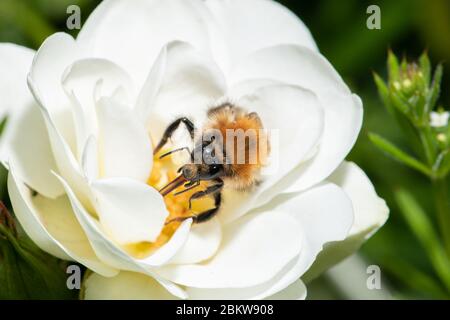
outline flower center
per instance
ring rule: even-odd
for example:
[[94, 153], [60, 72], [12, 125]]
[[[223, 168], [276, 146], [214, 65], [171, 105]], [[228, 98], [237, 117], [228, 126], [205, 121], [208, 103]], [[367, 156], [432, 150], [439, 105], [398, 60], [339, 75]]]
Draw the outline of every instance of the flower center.
[[[184, 189], [183, 185], [164, 197], [165, 204], [169, 212], [166, 222], [176, 218], [193, 216], [214, 206], [214, 200], [206, 197], [192, 202], [192, 209], [189, 209], [189, 198], [196, 192], [205, 189], [205, 183], [201, 183], [199, 187], [193, 189], [175, 196], [175, 193]], [[150, 255], [169, 241], [172, 236], [181, 224], [181, 222], [171, 222], [165, 226], [155, 242], [144, 242], [128, 245], [124, 248], [128, 253], [137, 258], [141, 259]], [[170, 156], [159, 160], [159, 155], [154, 158], [152, 174], [148, 180], [148, 184], [158, 190], [162, 189], [165, 185], [177, 177], [177, 171], [179, 167], [172, 162]]]

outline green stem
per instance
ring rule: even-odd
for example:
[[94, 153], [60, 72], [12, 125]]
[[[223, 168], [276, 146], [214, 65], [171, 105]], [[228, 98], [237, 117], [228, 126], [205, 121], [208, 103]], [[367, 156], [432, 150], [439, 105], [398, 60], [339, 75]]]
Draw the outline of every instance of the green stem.
[[437, 210], [437, 219], [442, 237], [444, 241], [444, 245], [448, 256], [450, 259], [450, 198], [448, 192], [448, 187], [447, 182], [445, 178], [433, 180], [436, 210]]
[[425, 157], [429, 166], [433, 166], [435, 157], [432, 145], [432, 143], [429, 136], [425, 130], [419, 127], [418, 129], [420, 138], [423, 146], [424, 150]]

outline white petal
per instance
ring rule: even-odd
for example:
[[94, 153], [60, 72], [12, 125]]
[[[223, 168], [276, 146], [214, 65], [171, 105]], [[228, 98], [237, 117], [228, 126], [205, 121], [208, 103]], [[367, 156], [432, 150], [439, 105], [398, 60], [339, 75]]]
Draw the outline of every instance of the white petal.
[[362, 102], [358, 97], [352, 94], [341, 78], [328, 61], [318, 53], [304, 47], [289, 45], [280, 45], [260, 50], [251, 55], [234, 68], [231, 83], [237, 83], [252, 79], [269, 79], [299, 86], [309, 89], [317, 95], [325, 110], [325, 125], [321, 145], [315, 157], [306, 165], [299, 167], [295, 173], [299, 178], [285, 184], [290, 186], [288, 190], [292, 192], [304, 190], [329, 176], [343, 160], [353, 146], [361, 127], [362, 121]]
[[338, 187], [332, 184], [323, 184], [299, 194], [286, 195], [287, 199], [279, 198], [280, 204], [275, 206], [275, 210], [280, 210], [288, 212], [296, 218], [302, 226], [305, 231], [305, 244], [295, 266], [285, 275], [285, 279], [297, 278], [307, 271], [323, 248], [328, 243], [345, 239], [349, 233], [350, 229], [353, 224], [354, 218], [352, 203], [344, 191]]
[[388, 216], [389, 209], [386, 205], [386, 202], [377, 195], [373, 185], [365, 173], [355, 164], [351, 162], [344, 162], [332, 175], [328, 180], [340, 186], [345, 191], [352, 201], [355, 213], [355, 220], [349, 235], [355, 235], [363, 232], [367, 233], [367, 238], [377, 229], [385, 223]]
[[162, 276], [176, 283], [190, 287], [209, 288], [241, 288], [255, 285], [266, 282], [272, 278], [301, 251], [301, 235], [299, 235], [299, 226], [296, 220], [288, 215], [281, 212], [266, 212], [258, 215], [248, 215], [227, 226], [224, 230], [222, 244], [216, 255], [211, 259], [201, 264], [185, 265], [176, 265], [163, 267], [157, 272]]
[[43, 250], [61, 259], [76, 261], [83, 264], [90, 269], [105, 276], [112, 276], [118, 273], [118, 270], [110, 267], [100, 261], [96, 256], [79, 224], [75, 218], [67, 198], [63, 197], [54, 200], [43, 197], [39, 195], [33, 196], [27, 186], [17, 178], [13, 162], [10, 168], [8, 180], [8, 188], [14, 211], [21, 225], [32, 240]]
[[98, 149], [98, 145], [97, 141], [92, 134], [87, 140], [82, 154], [82, 165], [83, 171], [88, 180], [88, 181], [92, 181], [99, 178], [99, 170]]
[[[190, 299], [201, 300], [206, 300], [204, 299], [213, 300], [259, 300], [264, 299], [284, 289], [294, 282], [298, 280], [298, 277], [289, 277], [289, 281], [286, 280], [286, 274], [293, 274], [288, 272], [290, 271], [295, 263], [295, 259], [289, 263], [271, 279], [269, 281], [253, 286], [238, 288], [202, 288], [188, 287], [187, 292]], [[302, 232], [300, 229], [298, 233]]]
[[299, 176], [297, 181], [290, 186], [286, 191], [289, 192], [304, 190], [328, 177], [346, 157], [354, 145], [358, 137], [362, 124], [363, 111], [361, 99], [356, 95], [337, 95], [330, 94], [328, 97], [321, 99], [323, 105], [329, 107], [325, 109], [325, 126], [320, 147], [316, 155], [305, 166], [297, 168]]
[[[296, 218], [301, 227], [299, 230], [303, 236], [303, 244], [300, 254], [275, 277], [265, 284], [259, 287], [248, 289], [248, 296], [254, 299], [262, 299], [275, 294], [284, 290], [298, 280], [310, 267], [323, 247], [327, 243], [344, 239], [348, 234], [353, 221], [353, 212], [351, 202], [343, 190], [332, 184], [325, 184], [316, 187], [303, 193], [284, 195], [277, 198], [265, 207], [259, 210], [273, 210], [281, 212], [285, 212]], [[190, 296], [194, 293], [189, 292]]]
[[192, 219], [184, 220], [171, 237], [169, 241], [150, 256], [146, 258], [138, 261], [141, 263], [150, 266], [160, 266], [165, 264], [172, 260], [183, 247], [187, 242], [191, 232]]
[[158, 191], [144, 183], [124, 178], [112, 178], [94, 181], [91, 185], [98, 204], [97, 212], [100, 218], [100, 222], [107, 232], [109, 232], [115, 240], [121, 244], [129, 244], [148, 241], [153, 243], [157, 238], [161, 231], [168, 213], [162, 197]]
[[99, 150], [101, 167], [100, 176], [105, 178], [114, 177], [126, 177], [144, 182], [146, 182], [150, 176], [153, 159], [153, 153], [150, 138], [145, 128], [133, 112], [128, 107], [108, 98], [103, 98], [99, 100], [97, 108], [99, 127]]
[[[229, 191], [224, 193], [224, 205], [220, 215], [221, 221], [227, 223], [236, 219], [254, 207], [261, 206], [268, 202], [283, 189], [284, 184], [280, 186], [280, 182], [289, 174], [288, 178], [293, 179], [290, 172], [307, 160], [320, 142], [323, 130], [323, 109], [316, 96], [309, 91], [296, 86], [282, 85], [272, 85], [259, 89], [250, 95], [242, 97], [238, 100], [238, 104], [250, 112], [257, 112], [261, 119], [265, 129], [270, 132], [270, 157], [268, 166], [263, 169], [262, 183], [252, 192], [246, 193]], [[247, 88], [249, 84], [244, 84]]]
[[136, 81], [136, 85], [141, 85], [145, 79], [161, 49], [168, 43], [175, 40], [187, 41], [203, 51], [208, 51], [208, 35], [201, 11], [206, 10], [200, 1], [168, 0], [118, 0], [114, 1], [103, 1], [89, 17], [79, 35], [78, 42], [84, 46], [88, 47], [92, 56], [107, 58], [117, 63], [126, 69]]
[[304, 46], [317, 51], [317, 47], [308, 29], [298, 17], [280, 4], [274, 1], [246, 0], [247, 1], [237, 0], [207, 0], [205, 3], [212, 13], [222, 32], [220, 36], [226, 40], [229, 58], [232, 64], [247, 56], [253, 52], [263, 48], [279, 44], [295, 44]]
[[23, 110], [26, 106], [32, 102], [32, 97], [29, 93], [26, 83], [26, 76], [31, 65], [34, 54], [33, 50], [13, 44], [5, 43], [0, 43], [0, 73], [2, 76], [0, 79], [0, 88], [2, 98], [0, 102], [0, 119], [2, 119], [6, 116], [10, 116]]
[[207, 222], [193, 225], [191, 229], [186, 242], [180, 250], [170, 261], [171, 264], [190, 264], [199, 263], [212, 257], [218, 251], [222, 237], [221, 225], [216, 217]]
[[235, 84], [239, 83], [245, 80], [256, 79], [270, 79], [307, 88], [314, 92], [331, 91], [337, 91], [343, 93], [350, 93], [350, 91], [332, 65], [319, 53], [301, 45], [283, 44], [260, 49], [244, 59], [234, 66], [231, 76], [230, 83]]
[[178, 298], [172, 295], [152, 278], [144, 274], [122, 271], [118, 276], [106, 278], [94, 273], [94, 274], [89, 275], [84, 284], [84, 299], [89, 300], [173, 300]]
[[345, 240], [329, 244], [320, 254], [312, 267], [305, 276], [305, 280], [309, 281], [331, 266], [337, 263], [354, 252], [387, 221], [389, 209], [383, 199], [379, 198], [372, 184], [363, 171], [352, 163], [344, 162], [333, 174], [329, 179], [341, 187], [351, 199], [353, 205], [355, 218], [351, 229]]
[[267, 298], [269, 300], [302, 300], [306, 299], [307, 291], [305, 284], [299, 279], [284, 290]]
[[447, 126], [449, 122], [450, 114], [450, 112], [438, 112], [432, 111], [430, 114], [430, 126], [438, 128]]
[[56, 166], [51, 150], [44, 122], [37, 106], [26, 84], [27, 75], [35, 52], [26, 48], [10, 44], [0, 44], [0, 97], [0, 118], [8, 117], [7, 122], [3, 130], [0, 142], [0, 159], [3, 163], [14, 162], [17, 174], [28, 185], [43, 195], [54, 198], [62, 194], [63, 190], [60, 184], [51, 174], [51, 170], [55, 170]]
[[315, 94], [310, 91], [298, 87], [285, 85], [276, 85], [261, 88], [254, 93], [241, 98], [237, 103], [250, 111], [257, 112], [261, 119], [265, 129], [271, 132], [278, 132], [277, 141], [271, 140], [271, 158], [268, 167], [263, 169], [267, 174], [263, 179], [264, 187], [267, 188], [282, 178], [303, 161], [312, 151], [319, 142], [323, 129], [323, 109]]
[[75, 125], [77, 132], [77, 139], [78, 151], [80, 155], [88, 136], [97, 134], [97, 120], [95, 110], [96, 101], [103, 97], [112, 97], [117, 91], [122, 89], [126, 95], [123, 99], [123, 103], [127, 102], [131, 104], [135, 95], [133, 85], [130, 78], [127, 73], [118, 66], [112, 62], [104, 59], [94, 59], [90, 58], [76, 61], [66, 69], [62, 77], [62, 84], [66, 93], [72, 101], [75, 121]]
[[[150, 115], [150, 127], [153, 131], [158, 127], [167, 125], [176, 118], [182, 116], [188, 116], [195, 120], [202, 120], [205, 116], [207, 106], [223, 96], [226, 90], [225, 80], [219, 68], [206, 56], [187, 43], [179, 42], [172, 42], [162, 51], [157, 63], [153, 68], [144, 86], [137, 108], [139, 113], [146, 119]], [[158, 76], [163, 77], [158, 80]], [[155, 85], [160, 87], [155, 89]]]
[[[52, 120], [48, 111], [43, 104], [41, 100], [37, 101], [46, 125], [50, 143], [59, 173], [64, 176], [74, 189], [77, 195], [85, 206], [90, 210], [92, 209], [91, 203], [92, 201], [92, 196], [87, 187], [87, 182], [81, 168], [67, 142], [56, 127], [55, 123]], [[35, 93], [35, 97], [39, 97], [40, 94], [32, 79], [29, 76], [28, 83], [31, 91]]]
[[[142, 274], [129, 272], [122, 272], [114, 277], [103, 277], [97, 274], [91, 274], [84, 284], [84, 299], [89, 300], [173, 300], [178, 298], [169, 294], [166, 290], [150, 277]], [[283, 291], [270, 297], [271, 300], [296, 300], [305, 299], [306, 295], [306, 288], [301, 280], [298, 280]], [[206, 299], [208, 300], [215, 299], [214, 294], [200, 297], [193, 296], [192, 299]], [[230, 299], [237, 300], [238, 291], [233, 295], [226, 296]], [[196, 289], [188, 288], [189, 291], [195, 291]], [[210, 292], [213, 290], [204, 290]]]
[[354, 218], [352, 203], [348, 196], [342, 189], [335, 185], [330, 183], [326, 183], [315, 187], [302, 193], [283, 195], [275, 201], [273, 209], [289, 213], [297, 219], [306, 233], [307, 243], [318, 252], [325, 243], [344, 239], [349, 232], [353, 224]]
[[81, 226], [86, 234], [93, 249], [98, 257], [107, 264], [121, 270], [125, 270], [139, 272], [153, 277], [172, 294], [180, 298], [187, 298], [186, 292], [181, 288], [173, 283], [158, 276], [151, 268], [130, 256], [108, 237], [100, 225], [86, 210], [77, 198], [70, 186], [63, 178], [57, 175], [58, 178], [64, 187], [71, 203], [74, 212]]
[[65, 33], [56, 33], [46, 39], [35, 55], [29, 76], [34, 87], [33, 94], [38, 101], [46, 108], [56, 127], [72, 150], [76, 150], [76, 145], [75, 130], [69, 101], [62, 87], [62, 80], [64, 72], [68, 66], [76, 60], [81, 59], [84, 53], [71, 36]]

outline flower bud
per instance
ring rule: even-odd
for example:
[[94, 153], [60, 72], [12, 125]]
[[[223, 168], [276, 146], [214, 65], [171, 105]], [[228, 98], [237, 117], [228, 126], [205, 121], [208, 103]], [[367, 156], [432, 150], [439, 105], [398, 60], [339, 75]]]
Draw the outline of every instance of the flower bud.
[[[400, 63], [395, 55], [391, 52], [388, 53], [388, 74], [389, 72], [388, 82], [384, 89], [387, 105], [405, 115], [416, 127], [426, 127], [441, 123], [444, 119], [439, 119], [429, 113], [435, 108], [439, 95], [442, 73], [442, 66], [437, 67], [433, 77], [432, 76], [430, 61], [427, 54], [423, 54], [417, 62], [409, 63], [405, 59]], [[382, 85], [378, 79], [377, 84], [381, 94]]]

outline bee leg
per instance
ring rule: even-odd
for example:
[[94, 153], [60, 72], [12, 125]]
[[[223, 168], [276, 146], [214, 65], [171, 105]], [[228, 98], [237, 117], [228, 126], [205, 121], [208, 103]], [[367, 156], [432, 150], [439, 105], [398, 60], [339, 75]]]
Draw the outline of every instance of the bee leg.
[[166, 144], [168, 140], [179, 126], [181, 122], [185, 125], [192, 139], [194, 138], [194, 134], [195, 128], [194, 124], [188, 118], [184, 117], [183, 117], [176, 120], [169, 125], [166, 129], [160, 141], [154, 150], [154, 154], [158, 153], [162, 147]]
[[215, 180], [217, 184], [207, 187], [204, 191], [200, 191], [195, 193], [190, 197], [189, 202], [189, 209], [193, 208], [192, 207], [192, 200], [198, 199], [209, 195], [214, 194], [220, 193], [223, 187], [224, 183], [222, 179], [219, 178]]
[[194, 224], [195, 223], [202, 223], [207, 221], [214, 217], [218, 212], [220, 208], [222, 197], [220, 192], [218, 192], [214, 194], [215, 206], [214, 208], [204, 211], [196, 215], [175, 218], [167, 222], [166, 221], [166, 225], [171, 223], [174, 222], [181, 222], [188, 219], [193, 219]]
[[194, 223], [202, 223], [207, 221], [214, 217], [218, 212], [220, 208], [221, 202], [221, 197], [222, 197], [220, 192], [218, 192], [214, 194], [215, 203], [215, 207], [214, 208], [200, 213], [192, 217]]
[[199, 186], [200, 186], [200, 180], [199, 180], [195, 182], [190, 182], [184, 185], [185, 188], [187, 188], [183, 190], [174, 194], [174, 196], [176, 196], [189, 191]]
[[187, 151], [189, 154], [190, 156], [191, 152], [190, 149], [187, 147], [181, 147], [183, 148], [179, 148], [166, 153], [160, 156], [160, 159], [162, 159], [174, 153], [182, 151]]
[[192, 195], [189, 201], [189, 207], [191, 210], [191, 201], [197, 199], [204, 197], [208, 195], [214, 195], [215, 207], [211, 209], [207, 210], [195, 215], [180, 217], [175, 218], [166, 222], [165, 225], [167, 225], [173, 222], [181, 222], [188, 219], [192, 218], [194, 223], [200, 223], [205, 222], [209, 220], [216, 215], [220, 207], [222, 199], [221, 192], [224, 182], [219, 178], [219, 179], [214, 180], [218, 183], [209, 187], [205, 191], [200, 191]]

